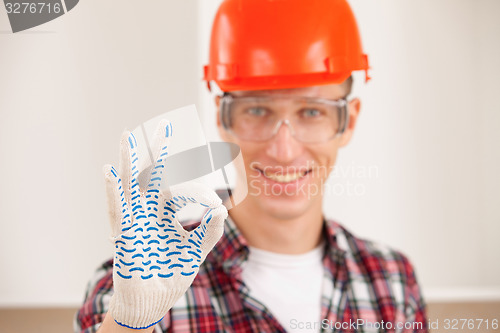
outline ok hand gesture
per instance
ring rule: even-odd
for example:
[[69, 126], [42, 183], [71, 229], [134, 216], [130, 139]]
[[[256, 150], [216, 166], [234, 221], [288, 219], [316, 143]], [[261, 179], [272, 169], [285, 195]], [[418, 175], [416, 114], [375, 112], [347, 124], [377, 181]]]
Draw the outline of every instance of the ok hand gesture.
[[[138, 181], [138, 165], [137, 142], [132, 133], [125, 132], [121, 140], [120, 163], [120, 173], [112, 165], [106, 165], [104, 169], [115, 251], [113, 272], [114, 294], [111, 300], [109, 312], [118, 324], [131, 328], [147, 328], [159, 322], [176, 301], [185, 293], [194, 279], [203, 260], [222, 235], [227, 211], [218, 197], [214, 192], [200, 184], [193, 183], [171, 187], [168, 192], [160, 190], [160, 184], [164, 176], [168, 179], [168, 172], [165, 168], [165, 159], [168, 154], [168, 146], [172, 133], [172, 124], [162, 119], [157, 129], [153, 147], [156, 158], [146, 190], [140, 189]], [[200, 225], [189, 233], [181, 226], [176, 217], [177, 212], [188, 204], [199, 204], [207, 209]]]

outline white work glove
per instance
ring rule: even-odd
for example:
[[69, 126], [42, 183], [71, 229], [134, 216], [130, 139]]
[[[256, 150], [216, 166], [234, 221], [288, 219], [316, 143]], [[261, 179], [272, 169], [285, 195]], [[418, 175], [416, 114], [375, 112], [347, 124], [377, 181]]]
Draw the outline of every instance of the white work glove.
[[[112, 165], [106, 165], [104, 169], [115, 251], [113, 273], [114, 294], [111, 299], [108, 313], [122, 326], [138, 329], [150, 327], [160, 321], [177, 300], [186, 292], [198, 272], [200, 265], [222, 235], [227, 211], [215, 192], [199, 184], [190, 184], [171, 187], [168, 194], [159, 190], [162, 177], [168, 177], [168, 171], [164, 170], [168, 143], [172, 133], [172, 127], [169, 121], [162, 120], [156, 131], [154, 149], [156, 162], [152, 169], [150, 181], [146, 189], [140, 190], [138, 180], [138, 166], [137, 143], [132, 133], [125, 132], [121, 140], [120, 163], [120, 173]], [[201, 224], [191, 232], [187, 232], [176, 219], [176, 212], [189, 203], [197, 203], [207, 208]]]

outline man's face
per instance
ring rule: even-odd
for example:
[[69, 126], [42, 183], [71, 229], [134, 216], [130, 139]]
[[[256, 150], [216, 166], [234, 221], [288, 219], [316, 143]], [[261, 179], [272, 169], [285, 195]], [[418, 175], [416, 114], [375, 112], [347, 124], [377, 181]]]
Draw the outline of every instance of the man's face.
[[[279, 219], [291, 219], [299, 217], [314, 209], [320, 209], [323, 195], [323, 185], [326, 181], [334, 165], [339, 147], [346, 145], [352, 134], [360, 106], [359, 100], [355, 99], [349, 102], [348, 109], [349, 125], [343, 134], [324, 142], [316, 143], [304, 143], [293, 137], [290, 127], [283, 123], [271, 139], [261, 142], [242, 140], [223, 129], [219, 119], [218, 125], [221, 136], [224, 140], [235, 143], [240, 146], [245, 166], [248, 195], [245, 200], [254, 209]], [[313, 87], [279, 90], [255, 91], [243, 91], [230, 93], [235, 97], [250, 96], [270, 96], [277, 95], [289, 97], [298, 96], [336, 100], [345, 96], [345, 87], [341, 85], [325, 85]], [[293, 104], [285, 98], [273, 108], [281, 119], [290, 119], [297, 111]]]

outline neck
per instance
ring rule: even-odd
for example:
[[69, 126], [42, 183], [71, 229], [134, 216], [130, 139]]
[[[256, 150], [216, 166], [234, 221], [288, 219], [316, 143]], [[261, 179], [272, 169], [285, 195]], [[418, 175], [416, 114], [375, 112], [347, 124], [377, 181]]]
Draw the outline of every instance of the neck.
[[278, 253], [291, 254], [299, 254], [307, 252], [315, 248], [320, 244], [323, 226], [322, 205], [321, 198], [315, 198], [316, 204], [311, 206], [305, 213], [296, 217], [283, 219], [272, 215], [261, 209], [247, 197], [244, 201], [229, 211], [231, 217], [247, 241], [248, 245], [265, 250]]

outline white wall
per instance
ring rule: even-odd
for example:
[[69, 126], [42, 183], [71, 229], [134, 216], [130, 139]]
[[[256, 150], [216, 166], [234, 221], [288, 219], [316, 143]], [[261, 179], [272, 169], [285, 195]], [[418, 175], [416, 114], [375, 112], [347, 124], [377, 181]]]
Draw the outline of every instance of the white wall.
[[380, 240], [404, 251], [414, 262], [425, 292], [432, 299], [450, 294], [456, 297], [495, 293], [499, 298], [500, 274], [500, 243], [495, 239], [500, 233], [500, 178], [495, 169], [500, 161], [500, 117], [499, 84], [500, 32], [500, 2], [493, 0], [467, 1], [444, 0], [427, 1], [352, 1], [360, 24], [367, 51], [371, 56], [373, 81], [363, 87], [355, 86], [365, 102], [356, 137], [339, 162], [347, 166], [352, 160], [363, 166], [376, 165], [380, 175], [367, 181], [352, 179], [366, 185], [366, 195], [355, 198], [343, 197], [332, 199], [330, 212], [363, 236]]
[[56, 20], [23, 33], [11, 34], [4, 8], [0, 8], [0, 154], [0, 230], [0, 305], [75, 305], [81, 302], [86, 283], [98, 265], [112, 255], [110, 243], [102, 170], [104, 163], [117, 163], [120, 135], [125, 128], [132, 129], [142, 122], [173, 108], [197, 102], [198, 90], [202, 86], [200, 70], [196, 67], [197, 49], [197, 4], [193, 1], [148, 1], [148, 5], [136, 2], [86, 0], [79, 3], [72, 11]]
[[[218, 0], [178, 1], [149, 1], [148, 5], [118, 1], [82, 1], [67, 15], [24, 33], [10, 34], [5, 10], [0, 9], [0, 192], [0, 305], [78, 305], [81, 301], [86, 281], [100, 262], [111, 256], [101, 167], [106, 163], [117, 163], [120, 132], [175, 107], [197, 102], [210, 139], [215, 139], [212, 103], [201, 81], [201, 64], [206, 63], [209, 29]], [[500, 177], [496, 169], [500, 162], [500, 103], [497, 97], [500, 86], [500, 43], [500, 2], [493, 0], [434, 0], [412, 1], [382, 0], [350, 0], [360, 24], [365, 48], [371, 59], [373, 80], [364, 86], [361, 75], [356, 77], [354, 94], [363, 100], [363, 109], [355, 137], [339, 158], [339, 172], [348, 174], [332, 180], [332, 184], [355, 185], [365, 193], [361, 195], [329, 195], [325, 200], [326, 212], [359, 235], [386, 243], [404, 251], [414, 263], [426, 294], [435, 299], [448, 287], [453, 297], [479, 296], [483, 292], [500, 294], [500, 246], [496, 239], [500, 231]], [[353, 172], [370, 171], [370, 177], [352, 176]]]

